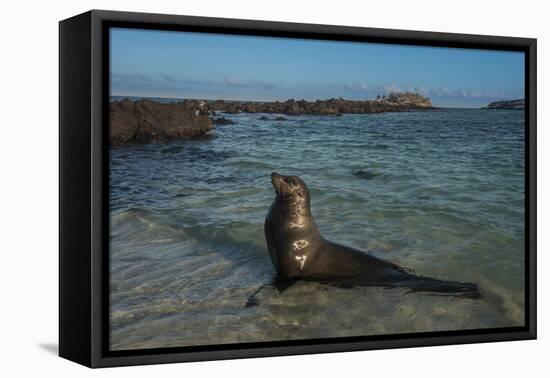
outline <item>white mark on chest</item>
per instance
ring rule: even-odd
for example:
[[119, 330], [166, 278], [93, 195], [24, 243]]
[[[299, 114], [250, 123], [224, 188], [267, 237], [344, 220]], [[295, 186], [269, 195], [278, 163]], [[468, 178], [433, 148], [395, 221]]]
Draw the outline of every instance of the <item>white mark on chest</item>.
[[295, 258], [300, 264], [300, 270], [302, 270], [304, 266], [305, 262], [307, 258], [307, 256], [303, 255], [299, 256], [295, 256]]
[[293, 242], [293, 247], [294, 251], [299, 251], [303, 249], [309, 245], [309, 242], [306, 240], [301, 239], [303, 240], [298, 240]]
[[[309, 241], [301, 239], [303, 240], [300, 240], [294, 241], [292, 245], [295, 252], [301, 251], [309, 245]], [[300, 270], [302, 270], [306, 261], [307, 257], [306, 255], [296, 255], [295, 258], [300, 264]]]

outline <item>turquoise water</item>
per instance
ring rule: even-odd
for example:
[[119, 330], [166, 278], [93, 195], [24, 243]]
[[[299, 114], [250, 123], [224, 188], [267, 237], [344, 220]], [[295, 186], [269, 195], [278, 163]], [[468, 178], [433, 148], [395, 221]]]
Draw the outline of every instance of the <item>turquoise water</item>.
[[[524, 112], [462, 109], [373, 115], [315, 116], [286, 117], [287, 121], [260, 120], [262, 116], [272, 119], [278, 115], [264, 114], [223, 115], [237, 123], [216, 127], [211, 138], [162, 144], [119, 147], [111, 150], [111, 258], [111, 346], [112, 350], [297, 339], [518, 326], [524, 323]], [[282, 292], [268, 286], [258, 292], [259, 306], [245, 307], [248, 297], [275, 276], [264, 242], [263, 223], [274, 194], [269, 175], [273, 171], [301, 176], [310, 187], [312, 211], [323, 234], [330, 240], [361, 249], [422, 274], [443, 279], [476, 282], [481, 288], [484, 299], [457, 298], [373, 287], [345, 289], [302, 281]]]

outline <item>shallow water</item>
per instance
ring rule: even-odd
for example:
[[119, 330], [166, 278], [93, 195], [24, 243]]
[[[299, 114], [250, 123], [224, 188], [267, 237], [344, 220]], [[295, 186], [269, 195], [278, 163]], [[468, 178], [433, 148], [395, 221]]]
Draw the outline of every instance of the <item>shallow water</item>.
[[[111, 302], [111, 350], [214, 344], [516, 326], [524, 323], [524, 113], [520, 111], [462, 110], [363, 115], [286, 117], [287, 121], [260, 120], [262, 116], [272, 119], [277, 115], [268, 114], [223, 115], [237, 124], [216, 127], [212, 138], [163, 144], [119, 147], [111, 150], [111, 248], [110, 252]], [[246, 307], [247, 298], [275, 276], [265, 245], [262, 222], [275, 195], [269, 177], [271, 172], [300, 175], [310, 187], [312, 211], [323, 234], [330, 240], [361, 249], [421, 274], [443, 279], [476, 282], [484, 294], [479, 300], [372, 287], [344, 289], [311, 282], [299, 282], [282, 293], [269, 285], [258, 292], [259, 306]]]

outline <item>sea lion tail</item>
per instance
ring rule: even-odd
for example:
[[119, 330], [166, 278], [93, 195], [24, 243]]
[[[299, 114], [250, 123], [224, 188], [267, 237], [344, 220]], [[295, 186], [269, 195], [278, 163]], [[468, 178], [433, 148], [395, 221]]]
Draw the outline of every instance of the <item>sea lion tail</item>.
[[474, 299], [478, 299], [482, 297], [481, 292], [477, 284], [469, 282], [449, 281], [441, 280], [428, 277], [416, 276], [411, 275], [409, 279], [405, 280], [400, 286], [404, 286], [410, 289], [411, 292], [428, 292], [443, 295], [451, 295]]

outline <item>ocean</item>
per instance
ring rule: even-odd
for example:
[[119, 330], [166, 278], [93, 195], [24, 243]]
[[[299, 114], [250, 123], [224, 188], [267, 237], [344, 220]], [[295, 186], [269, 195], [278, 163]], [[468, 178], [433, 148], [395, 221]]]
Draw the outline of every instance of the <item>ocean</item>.
[[[432, 111], [336, 116], [287, 116], [279, 122], [274, 114], [221, 114], [236, 124], [215, 127], [211, 138], [158, 144], [120, 146], [110, 150], [110, 349], [116, 350], [391, 334], [520, 326], [524, 325], [525, 184], [524, 111], [461, 109], [441, 109]], [[312, 212], [323, 235], [334, 242], [354, 247], [407, 268], [418, 274], [443, 279], [478, 283], [483, 295], [480, 300], [376, 287], [343, 288], [325, 284], [299, 281], [283, 292], [267, 284], [276, 276], [264, 241], [263, 222], [275, 195], [269, 178], [272, 171], [287, 175], [298, 175], [310, 186]], [[247, 299], [258, 290], [259, 305], [246, 307]]]

